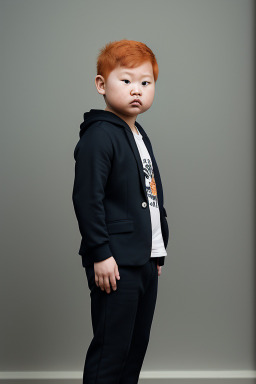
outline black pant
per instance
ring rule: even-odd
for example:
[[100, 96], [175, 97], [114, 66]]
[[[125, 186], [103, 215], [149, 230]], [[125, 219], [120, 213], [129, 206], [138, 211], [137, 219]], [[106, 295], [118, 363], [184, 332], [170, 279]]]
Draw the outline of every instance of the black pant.
[[138, 383], [139, 376], [148, 345], [157, 296], [158, 282], [157, 258], [151, 258], [148, 262], [141, 266], [119, 266], [120, 280], [116, 279], [117, 289], [115, 292], [112, 288], [109, 294], [95, 284], [95, 279], [94, 266], [86, 267], [86, 272], [91, 300], [91, 315], [93, 331], [93, 338], [87, 351], [84, 368], [83, 379], [83, 384], [134, 384]]

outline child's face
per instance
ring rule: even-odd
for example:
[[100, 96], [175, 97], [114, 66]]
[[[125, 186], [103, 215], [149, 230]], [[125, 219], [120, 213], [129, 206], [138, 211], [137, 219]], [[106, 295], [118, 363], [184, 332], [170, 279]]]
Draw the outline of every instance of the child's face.
[[[99, 82], [97, 88], [99, 93], [105, 94], [105, 101], [107, 105], [107, 109], [122, 115], [133, 117], [144, 112], [150, 108], [153, 102], [155, 91], [155, 84], [152, 65], [150, 61], [146, 61], [141, 65], [135, 68], [117, 67], [108, 76], [107, 81], [103, 81], [99, 91]], [[142, 103], [132, 103], [134, 99], [139, 99]]]

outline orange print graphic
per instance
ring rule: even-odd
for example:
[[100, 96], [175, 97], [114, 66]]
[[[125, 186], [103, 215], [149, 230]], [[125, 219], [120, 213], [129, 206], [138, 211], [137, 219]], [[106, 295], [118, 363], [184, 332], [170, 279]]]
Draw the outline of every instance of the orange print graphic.
[[156, 185], [154, 177], [152, 177], [152, 179], [150, 183], [150, 187], [151, 189], [152, 195], [157, 196], [157, 192]]

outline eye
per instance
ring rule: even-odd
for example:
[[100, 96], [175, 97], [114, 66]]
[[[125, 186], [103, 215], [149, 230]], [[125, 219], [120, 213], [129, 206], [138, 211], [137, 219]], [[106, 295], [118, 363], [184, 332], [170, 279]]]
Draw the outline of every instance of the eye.
[[[129, 80], [125, 79], [121, 81], [127, 82], [130, 82]], [[125, 83], [127, 84], [129, 83]]]
[[142, 84], [145, 83], [146, 83], [150, 84], [151, 83], [147, 81], [143, 81]]

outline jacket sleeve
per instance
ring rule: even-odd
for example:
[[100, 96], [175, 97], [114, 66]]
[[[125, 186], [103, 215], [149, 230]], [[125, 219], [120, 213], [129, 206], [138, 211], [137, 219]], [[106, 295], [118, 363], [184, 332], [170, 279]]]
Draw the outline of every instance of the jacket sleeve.
[[108, 132], [102, 126], [98, 125], [89, 127], [83, 135], [77, 145], [74, 152], [74, 157], [76, 161], [75, 166], [75, 175], [72, 198], [76, 216], [78, 221], [79, 229], [88, 251], [94, 262], [98, 262], [106, 259], [112, 256], [111, 250], [109, 246], [109, 237], [105, 220], [105, 213], [103, 201], [105, 194], [105, 188], [111, 168], [111, 164], [113, 155], [113, 149], [111, 140]]

